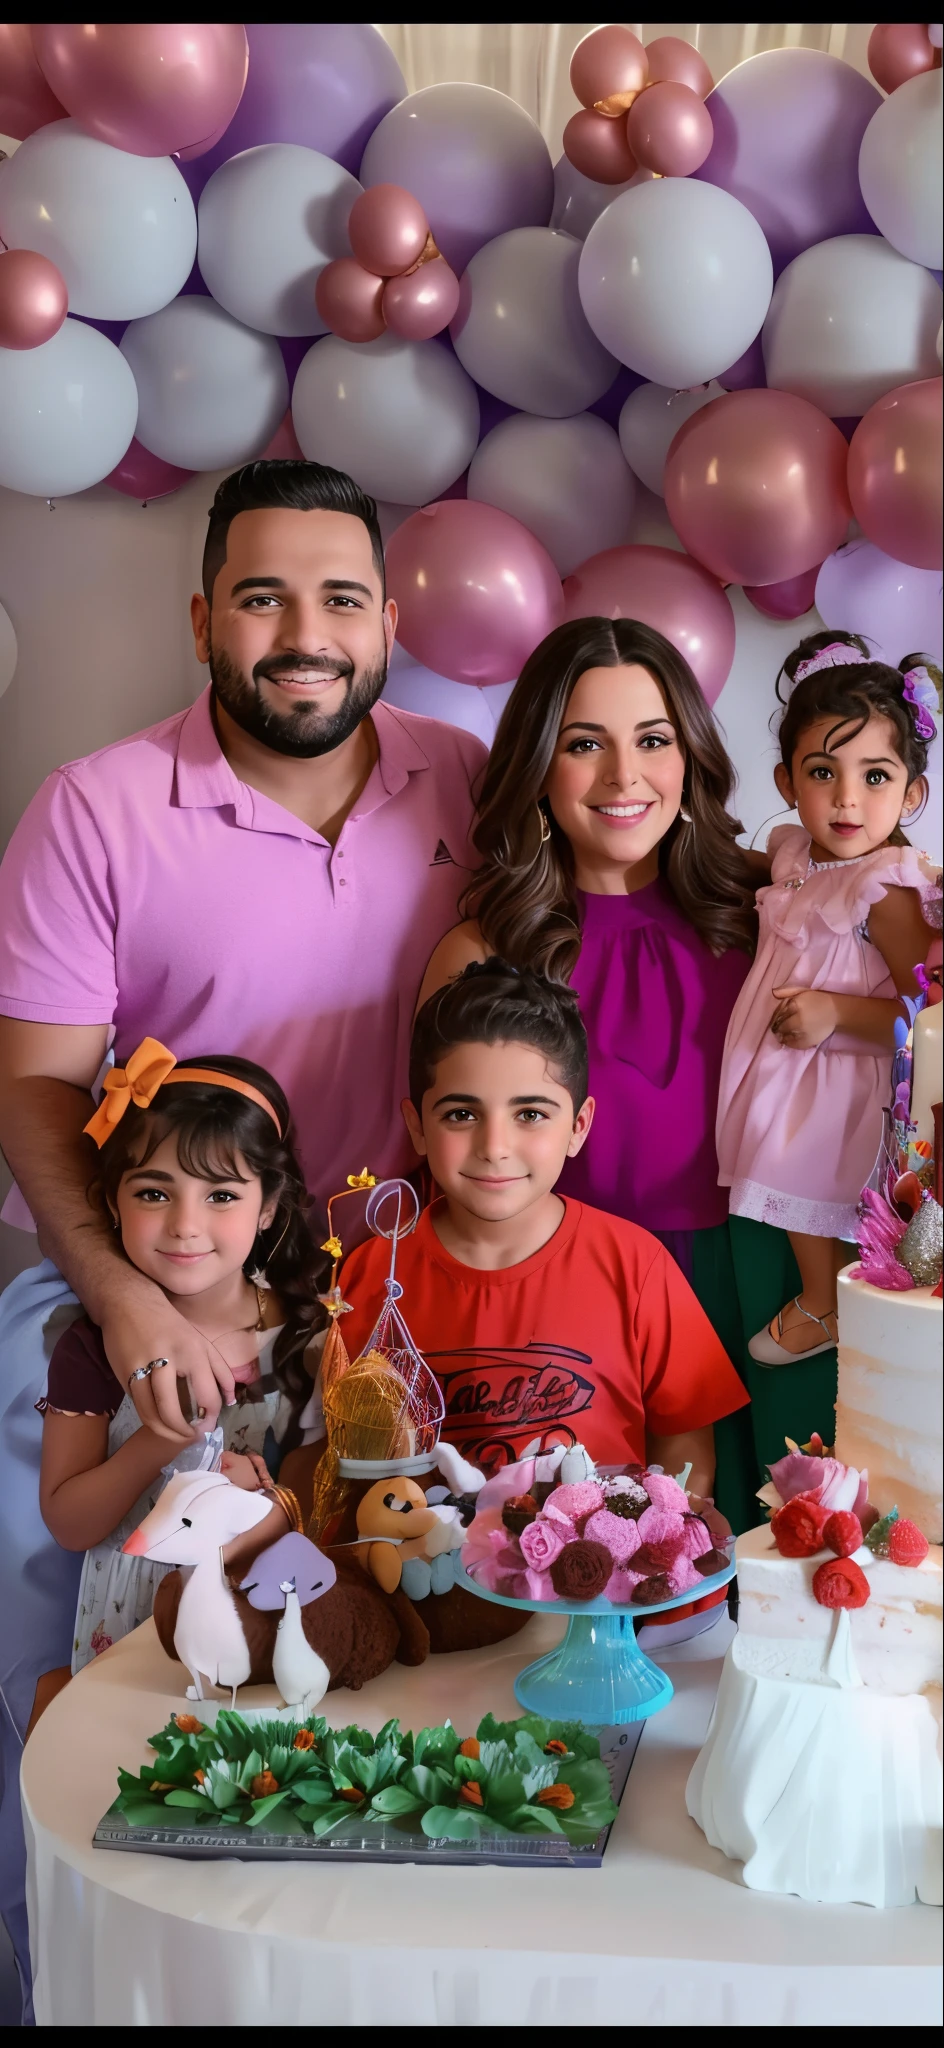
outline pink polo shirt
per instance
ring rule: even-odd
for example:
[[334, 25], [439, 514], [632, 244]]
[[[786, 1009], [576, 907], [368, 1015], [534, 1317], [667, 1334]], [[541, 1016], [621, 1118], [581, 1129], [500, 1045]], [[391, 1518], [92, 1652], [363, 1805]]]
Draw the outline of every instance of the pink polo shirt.
[[322, 1202], [365, 1164], [381, 1176], [403, 1172], [414, 1163], [398, 1106], [406, 1090], [411, 1019], [429, 953], [453, 923], [471, 865], [472, 783], [486, 756], [474, 735], [381, 703], [372, 712], [380, 757], [335, 847], [278, 804], [237, 779], [218, 746], [206, 691], [191, 709], [51, 774], [15, 830], [0, 871], [0, 1014], [49, 1024], [112, 1024], [118, 1064], [150, 1033], [185, 1061], [200, 1053], [235, 1053], [258, 1061], [278, 1078], [292, 1107], [309, 1188]]

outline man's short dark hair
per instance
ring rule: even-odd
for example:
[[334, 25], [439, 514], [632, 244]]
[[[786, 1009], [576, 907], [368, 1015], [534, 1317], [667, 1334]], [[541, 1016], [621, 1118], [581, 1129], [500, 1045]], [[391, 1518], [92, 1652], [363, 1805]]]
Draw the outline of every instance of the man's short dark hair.
[[215, 581], [226, 559], [229, 525], [240, 513], [264, 509], [321, 510], [346, 514], [362, 520], [370, 536], [374, 563], [384, 590], [384, 554], [376, 504], [348, 475], [329, 467], [300, 459], [258, 460], [244, 465], [220, 483], [211, 508], [203, 559], [203, 592], [210, 606]]
[[415, 1018], [410, 1054], [409, 1089], [413, 1105], [419, 1113], [424, 1093], [432, 1084], [437, 1065], [451, 1049], [462, 1043], [521, 1043], [543, 1054], [558, 1083], [570, 1093], [576, 1114], [588, 1095], [587, 1037], [574, 991], [533, 972], [515, 969], [495, 955], [482, 963], [473, 963], [428, 999]]

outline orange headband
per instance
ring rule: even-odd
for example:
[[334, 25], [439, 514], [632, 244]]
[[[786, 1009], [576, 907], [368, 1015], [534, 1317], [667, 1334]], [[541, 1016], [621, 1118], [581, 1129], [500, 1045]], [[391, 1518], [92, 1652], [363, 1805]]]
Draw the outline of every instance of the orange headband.
[[123, 1067], [113, 1067], [104, 1078], [102, 1100], [84, 1129], [100, 1149], [114, 1131], [131, 1104], [143, 1108], [149, 1107], [161, 1086], [170, 1081], [204, 1083], [236, 1092], [262, 1108], [271, 1118], [281, 1139], [283, 1134], [275, 1109], [263, 1093], [243, 1080], [211, 1069], [178, 1067], [175, 1056], [155, 1038], [146, 1037]]

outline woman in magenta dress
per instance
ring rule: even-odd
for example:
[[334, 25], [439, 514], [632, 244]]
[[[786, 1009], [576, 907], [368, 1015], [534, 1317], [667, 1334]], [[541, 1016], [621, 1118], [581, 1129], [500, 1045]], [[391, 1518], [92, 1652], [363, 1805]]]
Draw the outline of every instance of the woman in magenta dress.
[[[590, 1043], [590, 1084], [598, 1107], [584, 1151], [566, 1167], [561, 1190], [636, 1223], [658, 1236], [680, 1263], [736, 1363], [742, 1364], [743, 1340], [727, 1228], [727, 1194], [719, 1188], [714, 1131], [721, 1060], [728, 1019], [748, 971], [755, 930], [752, 869], [736, 841], [739, 824], [726, 812], [735, 777], [711, 714], [687, 663], [662, 635], [636, 622], [584, 619], [557, 628], [530, 657], [506, 707], [486, 771], [474, 840], [484, 860], [467, 898], [471, 917], [440, 942], [424, 981], [425, 995], [469, 961], [491, 953], [569, 981], [578, 991]], [[757, 1520], [753, 1492], [760, 1479], [745, 1409], [717, 1430], [718, 1500], [739, 1529]]]

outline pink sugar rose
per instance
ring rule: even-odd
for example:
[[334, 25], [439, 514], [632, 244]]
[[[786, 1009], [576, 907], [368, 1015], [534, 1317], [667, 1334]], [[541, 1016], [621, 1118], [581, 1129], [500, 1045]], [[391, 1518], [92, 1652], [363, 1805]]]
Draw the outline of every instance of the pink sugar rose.
[[769, 1467], [770, 1475], [784, 1505], [797, 1494], [808, 1492], [815, 1496], [819, 1505], [828, 1512], [848, 1510], [860, 1515], [867, 1502], [868, 1473], [859, 1471], [830, 1456], [811, 1456], [798, 1451], [789, 1454]]
[[534, 1572], [547, 1572], [568, 1541], [572, 1539], [572, 1526], [564, 1518], [552, 1519], [540, 1515], [522, 1530], [518, 1540], [522, 1554], [528, 1567]]
[[562, 1532], [564, 1541], [574, 1540], [577, 1534], [576, 1524], [572, 1518], [561, 1508], [556, 1505], [557, 1495], [551, 1495], [541, 1508], [540, 1513], [542, 1518], [555, 1524]]
[[516, 1581], [516, 1593], [515, 1597], [541, 1601], [556, 1601], [558, 1596], [554, 1588], [549, 1572], [531, 1569], [520, 1575]]
[[572, 1518], [573, 1522], [578, 1522], [603, 1506], [605, 1497], [602, 1486], [594, 1481], [585, 1480], [577, 1483], [563, 1485], [555, 1489], [546, 1506], [553, 1504], [556, 1509]]
[[666, 1474], [654, 1473], [645, 1473], [641, 1482], [654, 1506], [679, 1513], [685, 1512], [688, 1506], [687, 1497], [675, 1479]]
[[641, 1542], [660, 1543], [681, 1536], [685, 1526], [681, 1512], [664, 1509], [654, 1503], [640, 1516], [637, 1524]]
[[714, 1546], [712, 1536], [705, 1523], [697, 1517], [684, 1520], [681, 1538], [683, 1555], [692, 1560], [702, 1555]]
[[599, 1542], [606, 1548], [617, 1565], [625, 1564], [639, 1546], [642, 1539], [636, 1521], [630, 1518], [623, 1518], [604, 1507], [589, 1517], [583, 1532], [585, 1539]]

